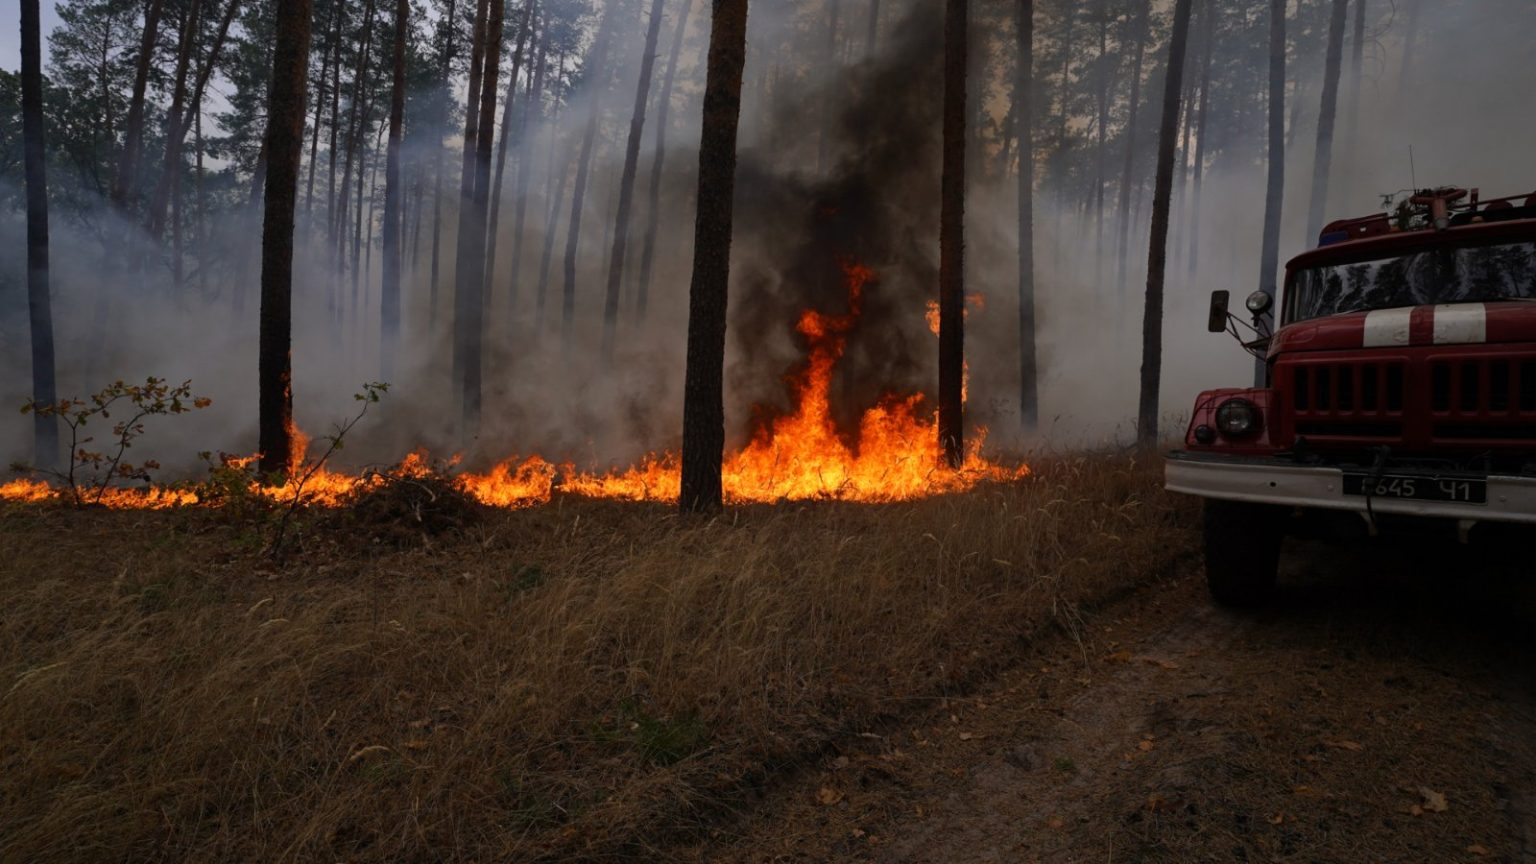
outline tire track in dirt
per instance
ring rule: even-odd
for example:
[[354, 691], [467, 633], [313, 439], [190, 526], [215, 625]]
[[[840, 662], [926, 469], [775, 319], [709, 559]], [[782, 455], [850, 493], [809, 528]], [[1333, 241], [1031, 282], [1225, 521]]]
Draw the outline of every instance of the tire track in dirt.
[[1346, 547], [1295, 543], [1288, 547], [1282, 595], [1271, 610], [1243, 615], [1211, 607], [1197, 571], [1151, 588], [1077, 622], [1070, 633], [1042, 641], [1030, 662], [1012, 670], [983, 692], [921, 712], [896, 733], [852, 739], [836, 757], [772, 789], [758, 807], [701, 845], [667, 855], [675, 859], [753, 862], [817, 861], [924, 862], [1045, 861], [1536, 861], [1536, 581], [1529, 565], [1470, 558], [1459, 549], [1384, 543]]

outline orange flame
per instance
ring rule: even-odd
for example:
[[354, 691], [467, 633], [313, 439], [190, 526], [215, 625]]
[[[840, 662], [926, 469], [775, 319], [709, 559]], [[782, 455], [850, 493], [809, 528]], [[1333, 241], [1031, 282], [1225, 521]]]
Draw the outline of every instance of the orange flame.
[[[844, 441], [832, 417], [831, 378], [861, 313], [865, 290], [876, 274], [860, 264], [843, 263], [848, 309], [838, 316], [809, 309], [801, 313], [795, 330], [807, 341], [807, 361], [788, 378], [795, 410], [759, 425], [745, 447], [724, 459], [722, 482], [726, 499], [733, 503], [818, 499], [878, 502], [907, 500], [968, 489], [980, 483], [1016, 480], [1029, 474], [1027, 465], [1003, 466], [981, 456], [987, 430], [978, 428], [971, 437], [964, 464], [958, 471], [945, 468], [934, 415], [924, 409], [922, 394], [889, 394], [862, 414], [854, 442]], [[456, 479], [463, 489], [485, 505], [518, 508], [549, 501], [557, 491], [590, 497], [642, 501], [676, 501], [680, 487], [680, 461], [674, 453], [650, 455], [628, 469], [584, 473], [570, 463], [555, 465], [538, 456], [508, 458], [485, 473], [460, 473]], [[283, 487], [251, 487], [251, 492], [281, 504], [301, 493], [308, 503], [338, 507], [349, 496], [380, 481], [376, 474], [354, 475], [320, 469], [306, 477], [302, 469]], [[108, 506], [156, 509], [203, 503], [194, 488], [156, 486], [145, 489], [109, 488], [102, 501]], [[0, 485], [0, 501], [41, 502], [58, 496], [60, 491], [43, 482], [21, 479]], [[397, 475], [422, 475], [432, 470], [426, 452], [416, 450], [391, 471]], [[937, 304], [930, 302], [927, 312], [930, 328], [937, 332]], [[251, 457], [227, 457], [225, 464], [238, 468], [250, 463]], [[968, 305], [983, 309], [982, 295], [969, 295]], [[302, 453], [302, 436], [295, 434], [296, 450]]]

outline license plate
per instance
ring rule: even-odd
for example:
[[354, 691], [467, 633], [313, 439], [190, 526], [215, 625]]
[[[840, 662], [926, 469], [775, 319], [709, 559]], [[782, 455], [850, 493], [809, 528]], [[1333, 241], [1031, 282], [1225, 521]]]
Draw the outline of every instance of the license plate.
[[1393, 474], [1384, 474], [1378, 478], [1367, 473], [1345, 473], [1343, 479], [1343, 494], [1363, 496], [1369, 493], [1372, 497], [1436, 501], [1476, 504], [1487, 504], [1487, 480], [1461, 477]]

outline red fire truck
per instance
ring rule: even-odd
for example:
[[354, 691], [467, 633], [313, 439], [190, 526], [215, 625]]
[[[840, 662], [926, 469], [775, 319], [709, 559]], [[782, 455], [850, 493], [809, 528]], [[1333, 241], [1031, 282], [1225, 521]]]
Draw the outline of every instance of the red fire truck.
[[1228, 312], [1228, 292], [1216, 292], [1211, 301], [1210, 331], [1231, 333], [1263, 362], [1263, 387], [1210, 390], [1197, 397], [1182, 449], [1168, 454], [1166, 488], [1204, 498], [1204, 559], [1211, 594], [1219, 604], [1258, 605], [1273, 592], [1283, 536], [1324, 527], [1372, 535], [1404, 527], [1420, 532], [1437, 524], [1455, 529], [1462, 542], [1509, 524], [1536, 524], [1536, 194], [1481, 201], [1476, 190], [1441, 188], [1416, 192], [1390, 213], [1333, 222], [1322, 231], [1318, 246], [1287, 263], [1276, 328], [1269, 327], [1275, 302], [1267, 292], [1256, 292], [1246, 300], [1252, 327]]

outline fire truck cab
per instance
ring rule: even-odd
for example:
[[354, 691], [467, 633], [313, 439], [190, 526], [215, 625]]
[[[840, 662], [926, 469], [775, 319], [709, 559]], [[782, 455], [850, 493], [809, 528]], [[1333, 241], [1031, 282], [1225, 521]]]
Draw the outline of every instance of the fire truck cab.
[[1264, 291], [1247, 298], [1252, 327], [1228, 312], [1226, 291], [1212, 299], [1210, 330], [1231, 332], [1263, 362], [1263, 387], [1210, 390], [1197, 397], [1182, 448], [1167, 454], [1166, 489], [1204, 498], [1203, 541], [1206, 574], [1214, 600], [1225, 605], [1250, 606], [1262, 603], [1274, 589], [1282, 539], [1289, 533], [1323, 524], [1368, 534], [1405, 527], [1418, 532], [1439, 522], [1465, 541], [1491, 524], [1536, 524], [1536, 194], [1481, 201], [1476, 190], [1444, 188], [1416, 192], [1392, 213], [1333, 222], [1322, 231], [1318, 247], [1288, 261], [1278, 307]]

